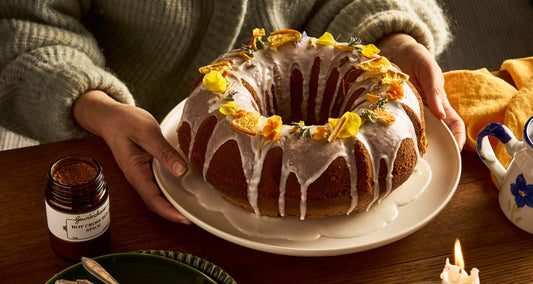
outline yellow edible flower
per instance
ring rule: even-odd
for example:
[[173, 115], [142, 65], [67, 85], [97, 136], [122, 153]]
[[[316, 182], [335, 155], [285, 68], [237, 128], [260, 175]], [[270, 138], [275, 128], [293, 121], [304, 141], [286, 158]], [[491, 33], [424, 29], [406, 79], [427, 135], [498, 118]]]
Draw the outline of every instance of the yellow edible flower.
[[337, 119], [330, 118], [328, 121], [332, 128], [333, 129], [337, 128], [337, 124], [342, 118], [344, 118], [345, 116], [346, 122], [341, 127], [336, 137], [341, 138], [347, 138], [355, 136], [358, 132], [360, 125], [361, 127], [362, 121], [359, 115], [355, 113], [351, 112], [346, 112], [341, 118], [341, 119]]
[[279, 139], [282, 124], [282, 120], [280, 116], [276, 115], [269, 117], [265, 122], [263, 126], [263, 136], [272, 141], [275, 141]]
[[219, 111], [224, 115], [234, 115], [240, 108], [240, 106], [232, 102], [229, 102], [220, 107]]
[[377, 53], [378, 55], [380, 51], [381, 50], [372, 44], [370, 44], [361, 47], [361, 55], [368, 58], [372, 58], [376, 57]]
[[221, 94], [225, 92], [227, 88], [227, 82], [221, 72], [214, 70], [208, 73], [204, 76], [203, 81], [204, 86], [206, 86], [208, 90], [214, 93], [219, 93]]
[[335, 46], [337, 43], [335, 39], [333, 37], [329, 32], [325, 32], [321, 37], [317, 39], [316, 43], [321, 45], [328, 46]]

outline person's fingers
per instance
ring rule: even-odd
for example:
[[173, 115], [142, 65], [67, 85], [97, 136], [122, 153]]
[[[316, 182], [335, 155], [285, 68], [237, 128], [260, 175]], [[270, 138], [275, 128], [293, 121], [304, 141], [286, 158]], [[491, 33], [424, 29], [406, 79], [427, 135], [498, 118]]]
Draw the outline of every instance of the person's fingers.
[[437, 88], [437, 89], [430, 86], [431, 87], [424, 88], [425, 97], [426, 99], [426, 103], [431, 112], [440, 119], [445, 119], [447, 115], [446, 111], [444, 108], [443, 103], [445, 100], [447, 101], [445, 92], [441, 88]]
[[127, 179], [134, 188], [149, 209], [162, 217], [170, 221], [186, 224], [190, 224], [190, 221], [186, 218], [176, 209], [162, 196], [158, 187], [154, 182], [151, 166], [151, 159], [146, 155], [132, 155], [130, 159], [126, 163], [124, 172]]
[[444, 77], [440, 68], [429, 51], [410, 36], [403, 34], [392, 34], [381, 40], [378, 45], [382, 50], [384, 56], [388, 57], [391, 61], [399, 66], [401, 70], [405, 72], [410, 76], [410, 80], [421, 96], [425, 104], [436, 117], [443, 120], [451, 131], [460, 149], [464, 146], [466, 139], [466, 134], [465, 125], [462, 119], [452, 107], [449, 102], [446, 94], [444, 90]]
[[459, 115], [451, 105], [446, 98], [443, 102], [443, 106], [446, 112], [447, 116], [443, 120], [453, 134], [459, 148], [462, 152], [462, 150], [466, 141], [466, 130], [465, 123]]
[[432, 59], [428, 58], [424, 59], [424, 57], [430, 56], [429, 53], [421, 52], [416, 58], [420, 58], [416, 65], [415, 78], [421, 95], [425, 100], [426, 104], [431, 111], [440, 119], [446, 118], [446, 110], [444, 109], [443, 102], [447, 101], [444, 89], [444, 79], [440, 67]]
[[179, 223], [188, 224], [192, 223], [185, 217], [176, 209], [161, 195], [159, 190], [153, 181], [153, 177], [141, 176], [143, 177], [135, 177], [132, 182], [137, 189], [138, 193], [143, 200], [147, 207], [152, 211], [164, 218], [170, 221]]
[[163, 167], [167, 169], [170, 173], [177, 177], [182, 177], [187, 171], [187, 165], [179, 154], [168, 142], [159, 130], [155, 130], [149, 136], [144, 138], [142, 142], [143, 148], [156, 159], [160, 162]]

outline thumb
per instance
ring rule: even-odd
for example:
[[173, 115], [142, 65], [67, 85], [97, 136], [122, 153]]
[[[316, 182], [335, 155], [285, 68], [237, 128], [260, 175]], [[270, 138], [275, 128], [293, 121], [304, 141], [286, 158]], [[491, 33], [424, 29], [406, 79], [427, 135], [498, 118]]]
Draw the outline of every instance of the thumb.
[[425, 63], [429, 65], [424, 68], [425, 71], [419, 81], [423, 97], [425, 97], [427, 106], [431, 111], [434, 114], [440, 119], [446, 119], [446, 111], [444, 105], [447, 101], [447, 97], [444, 88], [444, 78], [440, 69], [436, 64]]
[[177, 177], [182, 177], [188, 171], [187, 166], [180, 154], [172, 147], [161, 133], [160, 133], [153, 138], [148, 146], [150, 149], [145, 150], [152, 154], [154, 158], [158, 160], [164, 168], [165, 168], [173, 175]]

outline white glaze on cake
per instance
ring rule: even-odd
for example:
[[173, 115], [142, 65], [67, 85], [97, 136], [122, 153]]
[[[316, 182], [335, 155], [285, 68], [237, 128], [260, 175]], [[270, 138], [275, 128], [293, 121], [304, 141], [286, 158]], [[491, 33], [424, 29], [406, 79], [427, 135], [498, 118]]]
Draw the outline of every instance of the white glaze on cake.
[[[388, 168], [385, 197], [392, 189], [392, 170], [397, 151], [402, 140], [406, 138], [412, 139], [419, 158], [416, 134], [410, 118], [403, 109], [402, 104], [409, 106], [421, 120], [422, 111], [418, 99], [407, 84], [403, 82], [404, 95], [402, 99], [388, 101], [386, 110], [394, 115], [396, 122], [391, 126], [383, 125], [379, 123], [365, 123], [359, 128], [359, 132], [355, 137], [339, 139], [329, 144], [326, 139], [319, 141], [308, 139], [297, 139], [288, 134], [293, 127], [285, 118], [291, 113], [290, 98], [290, 76], [295, 68], [301, 71], [303, 79], [303, 98], [300, 110], [306, 119], [309, 97], [309, 84], [313, 62], [316, 56], [321, 57], [320, 73], [314, 114], [318, 118], [322, 104], [322, 96], [331, 70], [337, 67], [339, 74], [336, 85], [338, 89], [346, 73], [357, 64], [368, 59], [360, 56], [358, 50], [350, 52], [329, 46], [314, 45], [314, 38], [304, 37], [298, 44], [288, 43], [273, 51], [267, 47], [257, 51], [252, 59], [245, 61], [243, 57], [234, 55], [240, 50], [231, 51], [219, 57], [215, 62], [233, 60], [234, 64], [231, 73], [235, 75], [227, 76], [232, 90], [236, 91], [233, 102], [249, 112], [262, 111], [261, 123], [265, 121], [268, 106], [271, 106], [270, 113], [275, 114], [274, 105], [278, 106], [277, 114], [284, 117], [284, 124], [281, 130], [281, 138], [275, 142], [269, 143], [259, 152], [264, 142], [261, 136], [253, 137], [236, 131], [229, 126], [229, 121], [217, 123], [208, 142], [202, 176], [205, 180], [213, 156], [220, 146], [232, 139], [237, 141], [240, 151], [242, 166], [248, 187], [248, 200], [255, 213], [259, 215], [258, 200], [258, 187], [266, 154], [271, 147], [281, 147], [283, 154], [278, 204], [280, 216], [285, 216], [285, 202], [286, 182], [290, 172], [295, 174], [301, 187], [300, 218], [305, 219], [307, 208], [306, 199], [308, 187], [319, 177], [336, 158], [343, 157], [347, 161], [351, 179], [351, 205], [347, 215], [357, 206], [358, 201], [356, 165], [353, 153], [355, 139], [361, 141], [367, 149], [371, 157], [374, 173], [378, 173], [380, 159], [384, 159]], [[219, 122], [228, 119], [219, 113], [219, 108], [225, 103], [219, 96], [209, 91], [201, 83], [190, 95], [184, 108], [181, 123], [188, 123], [191, 128], [191, 140], [188, 153], [191, 155], [197, 130], [204, 119], [213, 114]], [[349, 85], [340, 113], [348, 111], [359, 113], [370, 104], [365, 98], [365, 94], [373, 90], [378, 78], [360, 79], [365, 77], [364, 72], [356, 82]], [[251, 85], [261, 99], [261, 105], [255, 107], [255, 102], [247, 88], [236, 78], [243, 79]], [[361, 88], [365, 89], [349, 110], [346, 106], [352, 93]], [[380, 195], [378, 175], [374, 174], [374, 199], [367, 210], [377, 201]], [[282, 96], [274, 98], [271, 89], [273, 84], [281, 90]], [[275, 85], [275, 68], [279, 68], [280, 80], [281, 84]], [[343, 58], [348, 58], [348, 62], [338, 67]], [[270, 101], [266, 102], [263, 96], [266, 92]], [[332, 102], [329, 112], [330, 114], [334, 105]], [[334, 96], [331, 102], [337, 101]], [[335, 96], [342, 93], [336, 91]]]

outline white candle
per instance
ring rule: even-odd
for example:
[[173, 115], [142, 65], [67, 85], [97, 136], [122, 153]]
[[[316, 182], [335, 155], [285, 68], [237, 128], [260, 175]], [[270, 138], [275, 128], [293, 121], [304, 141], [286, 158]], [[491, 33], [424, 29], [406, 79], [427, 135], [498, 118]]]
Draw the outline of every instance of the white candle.
[[455, 245], [455, 265], [453, 265], [449, 262], [449, 258], [446, 259], [446, 263], [443, 271], [440, 276], [442, 280], [441, 283], [444, 284], [480, 284], [479, 274], [479, 270], [477, 268], [473, 268], [470, 273], [470, 276], [464, 269], [464, 260], [462, 255], [462, 251], [460, 245], [459, 240], [456, 240]]
[[480, 284], [479, 275], [479, 271], [477, 268], [473, 268], [470, 273], [470, 275], [463, 269], [459, 266], [450, 264], [448, 257], [446, 260], [446, 264], [443, 271], [440, 276], [442, 280], [442, 284]]

